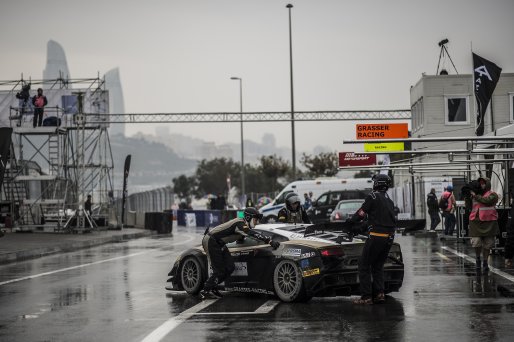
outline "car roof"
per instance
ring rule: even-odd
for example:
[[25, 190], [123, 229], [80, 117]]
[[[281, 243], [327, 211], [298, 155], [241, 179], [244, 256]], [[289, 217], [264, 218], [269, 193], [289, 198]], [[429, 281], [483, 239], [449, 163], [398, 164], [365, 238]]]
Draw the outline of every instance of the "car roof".
[[[319, 234], [314, 235], [304, 236], [307, 227], [312, 226], [312, 224], [298, 224], [275, 223], [271, 224], [261, 224], [256, 226], [256, 229], [276, 234], [287, 238], [290, 240], [313, 241], [335, 244], [339, 244], [335, 241], [340, 234], [339, 232], [325, 231]], [[355, 239], [354, 242], [343, 242], [340, 244], [349, 244], [363, 242], [359, 239]]]

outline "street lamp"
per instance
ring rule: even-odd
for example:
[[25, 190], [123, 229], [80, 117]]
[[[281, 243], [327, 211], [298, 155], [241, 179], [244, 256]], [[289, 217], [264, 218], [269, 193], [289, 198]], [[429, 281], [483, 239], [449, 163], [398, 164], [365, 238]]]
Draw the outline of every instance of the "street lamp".
[[232, 77], [229, 79], [233, 80], [237, 80], [239, 81], [240, 91], [240, 121], [241, 143], [241, 194], [245, 196], [245, 178], [244, 157], [244, 150], [243, 129], [243, 112], [242, 91], [242, 78], [236, 77]]
[[292, 48], [292, 41], [291, 18], [291, 8], [293, 8], [293, 4], [287, 4], [285, 8], [288, 8], [289, 16], [289, 38], [290, 60], [290, 78], [291, 100], [291, 121], [292, 143], [292, 169], [293, 179], [297, 178], [296, 177], [296, 163], [295, 142], [295, 133], [294, 110], [294, 102], [293, 79], [293, 71]]

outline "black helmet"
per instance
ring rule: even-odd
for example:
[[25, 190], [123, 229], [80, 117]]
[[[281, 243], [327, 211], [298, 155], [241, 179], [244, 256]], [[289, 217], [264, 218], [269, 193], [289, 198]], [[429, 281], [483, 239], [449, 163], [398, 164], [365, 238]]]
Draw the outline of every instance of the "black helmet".
[[[297, 211], [300, 209], [300, 198], [296, 193], [292, 192], [287, 195], [285, 199], [285, 203], [288, 210], [296, 212]], [[293, 210], [292, 205], [295, 203], [297, 203], [297, 207], [294, 209]]]
[[246, 222], [250, 222], [253, 218], [257, 218], [259, 221], [263, 216], [256, 208], [252, 207], [246, 207], [244, 210], [244, 219]]
[[377, 174], [372, 177], [373, 183], [373, 190], [379, 190], [386, 191], [391, 187], [392, 183], [391, 179], [388, 175], [382, 174]]

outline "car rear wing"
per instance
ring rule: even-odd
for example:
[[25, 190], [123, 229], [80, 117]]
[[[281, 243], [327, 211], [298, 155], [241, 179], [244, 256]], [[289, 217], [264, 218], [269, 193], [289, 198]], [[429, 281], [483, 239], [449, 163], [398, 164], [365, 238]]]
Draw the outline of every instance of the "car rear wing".
[[304, 237], [323, 234], [326, 232], [331, 232], [343, 234], [352, 235], [359, 234], [367, 224], [363, 223], [359, 223], [347, 222], [331, 222], [319, 223], [306, 227], [304, 234]]

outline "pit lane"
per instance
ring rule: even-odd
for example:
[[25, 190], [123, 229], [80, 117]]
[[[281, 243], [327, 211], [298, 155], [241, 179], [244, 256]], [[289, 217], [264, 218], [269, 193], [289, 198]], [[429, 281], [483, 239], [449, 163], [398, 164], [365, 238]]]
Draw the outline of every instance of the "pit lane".
[[197, 298], [179, 293], [167, 294], [167, 301], [170, 308], [177, 306], [187, 307], [182, 314], [157, 328], [161, 335], [152, 332], [142, 341], [172, 341], [182, 339], [201, 341], [236, 340], [243, 336], [261, 340], [300, 341], [334, 340], [339, 339], [354, 341], [375, 340], [389, 341], [414, 340], [418, 341], [447, 340], [459, 341], [510, 340], [514, 337], [514, 323], [511, 316], [514, 311], [514, 301], [511, 290], [514, 285], [513, 270], [501, 270], [498, 263], [502, 261], [499, 256], [491, 258], [491, 270], [488, 274], [480, 275], [475, 272], [473, 253], [465, 243], [454, 241], [440, 241], [436, 238], [420, 238], [413, 236], [398, 236], [395, 240], [401, 244], [405, 263], [405, 279], [401, 291], [391, 294], [384, 305], [358, 306], [352, 304], [353, 297], [315, 298], [306, 303], [282, 303], [272, 297], [266, 296], [226, 293], [221, 299], [202, 302]]

